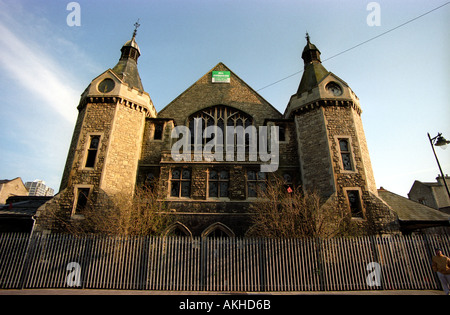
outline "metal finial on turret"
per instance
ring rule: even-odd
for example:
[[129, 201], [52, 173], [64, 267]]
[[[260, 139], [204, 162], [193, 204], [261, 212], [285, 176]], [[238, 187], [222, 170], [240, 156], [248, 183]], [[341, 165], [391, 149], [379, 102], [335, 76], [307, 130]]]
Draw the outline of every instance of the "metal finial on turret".
[[308, 43], [310, 43], [310, 37], [307, 31], [306, 34], [306, 38]]
[[137, 30], [140, 26], [139, 21], [139, 17], [137, 21], [134, 25], [135, 27], [133, 34], [133, 38], [135, 38], [137, 31]]

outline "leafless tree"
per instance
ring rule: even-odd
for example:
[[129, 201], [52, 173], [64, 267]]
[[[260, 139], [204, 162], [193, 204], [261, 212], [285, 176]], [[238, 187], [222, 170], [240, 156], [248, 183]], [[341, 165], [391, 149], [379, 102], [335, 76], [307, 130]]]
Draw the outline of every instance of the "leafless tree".
[[253, 204], [252, 209], [253, 216], [252, 221], [252, 226], [246, 235], [251, 236], [277, 238], [318, 237], [323, 238], [327, 238], [342, 234], [346, 228], [346, 215], [340, 212], [333, 201], [329, 201], [325, 202], [317, 192], [303, 191], [300, 186], [287, 186], [283, 179], [277, 176], [274, 176], [266, 182], [265, 189], [259, 189], [259, 194], [260, 198]]
[[106, 235], [136, 236], [141, 235], [159, 235], [172, 223], [173, 219], [169, 212], [169, 206], [165, 201], [161, 199], [158, 188], [146, 186], [136, 188], [135, 195], [131, 197], [127, 195], [117, 194], [111, 197], [101, 197], [101, 203], [98, 195], [96, 200], [89, 199], [86, 205], [80, 214], [75, 218], [69, 218], [56, 211], [49, 210], [46, 214], [48, 219], [54, 222], [53, 226], [58, 226], [60, 231], [76, 235], [92, 233]]

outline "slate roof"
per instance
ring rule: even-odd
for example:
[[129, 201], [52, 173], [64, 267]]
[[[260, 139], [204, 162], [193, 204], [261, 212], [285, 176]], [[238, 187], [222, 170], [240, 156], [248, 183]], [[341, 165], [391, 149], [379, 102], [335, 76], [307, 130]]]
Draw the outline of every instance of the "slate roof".
[[8, 198], [6, 205], [0, 205], [0, 218], [13, 217], [30, 217], [34, 215], [39, 207], [43, 204], [54, 197], [46, 196], [15, 196]]
[[[221, 104], [236, 108], [250, 114], [261, 113], [266, 112], [264, 118], [283, 118], [283, 115], [257, 92], [238, 76], [229, 68], [224, 63], [220, 62], [210, 70], [166, 106], [158, 112], [157, 118], [170, 118], [174, 119], [177, 126], [183, 124], [187, 117], [193, 113], [204, 108]], [[215, 84], [210, 82], [212, 71], [229, 71], [231, 78], [231, 84]], [[241, 95], [235, 91], [240, 88], [252, 94], [255, 99], [251, 101], [242, 99]], [[189, 104], [185, 103], [187, 98]]]
[[396, 212], [398, 216], [400, 221], [434, 221], [449, 222], [450, 216], [447, 214], [417, 202], [383, 189], [378, 190], [379, 197], [383, 200]]
[[[121, 58], [118, 63], [112, 69], [122, 81], [126, 83], [131, 87], [137, 88], [142, 91], [144, 90], [138, 70], [137, 61], [132, 58], [127, 57]], [[131, 40], [127, 41], [122, 48], [122, 52], [125, 47], [132, 47], [136, 49], [140, 55], [140, 50], [136, 42], [134, 36]]]
[[297, 94], [302, 94], [302, 93], [310, 90], [319, 84], [320, 81], [330, 73], [321, 63], [310, 63], [305, 66], [305, 69], [298, 89]]
[[320, 81], [327, 76], [330, 72], [322, 65], [320, 57], [320, 51], [315, 45], [310, 42], [309, 35], [307, 35], [307, 43], [302, 53], [302, 58], [304, 61], [304, 72], [301, 79], [297, 92], [298, 96], [304, 92], [308, 91], [317, 86]]

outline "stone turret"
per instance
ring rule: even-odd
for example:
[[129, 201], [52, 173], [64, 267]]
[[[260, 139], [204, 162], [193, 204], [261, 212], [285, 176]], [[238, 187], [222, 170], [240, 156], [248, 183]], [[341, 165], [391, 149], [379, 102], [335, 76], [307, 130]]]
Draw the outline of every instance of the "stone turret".
[[135, 189], [138, 166], [142, 145], [146, 117], [156, 117], [156, 112], [149, 94], [144, 91], [137, 68], [137, 60], [141, 54], [135, 38], [136, 34], [136, 29], [132, 38], [122, 46], [120, 60], [114, 68], [107, 70], [92, 81], [81, 96], [80, 102], [77, 108], [79, 112], [62, 179], [59, 194], [50, 202], [52, 207], [56, 207], [63, 219], [74, 220], [82, 218], [83, 209], [89, 203], [97, 207], [101, 207], [117, 195], [132, 196]]
[[332, 199], [338, 203], [340, 208], [347, 209], [354, 219], [364, 220], [370, 217], [379, 219], [385, 215], [390, 216], [390, 210], [379, 200], [361, 117], [362, 112], [358, 98], [346, 82], [334, 74], [325, 69], [321, 62], [319, 49], [311, 43], [307, 34], [307, 43], [303, 51], [304, 71], [297, 93], [292, 96], [284, 114], [286, 118], [294, 119], [296, 127], [299, 161], [303, 189], [317, 191], [327, 200]]

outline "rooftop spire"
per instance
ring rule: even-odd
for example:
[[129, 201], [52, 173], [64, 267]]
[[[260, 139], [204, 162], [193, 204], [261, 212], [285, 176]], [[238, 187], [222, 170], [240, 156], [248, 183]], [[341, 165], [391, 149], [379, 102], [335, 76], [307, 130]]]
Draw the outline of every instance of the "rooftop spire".
[[134, 23], [135, 28], [133, 32], [132, 39], [126, 42], [123, 46], [121, 50], [122, 51], [121, 60], [124, 59], [132, 59], [136, 61], [136, 62], [140, 55], [140, 50], [135, 39], [137, 33], [137, 29], [138, 29], [140, 25], [139, 22], [139, 18], [135, 24]]
[[139, 21], [139, 17], [137, 21], [134, 25], [135, 27], [135, 28], [133, 32], [133, 34], [132, 38], [134, 39], [136, 36], [137, 30], [140, 26]]
[[307, 43], [303, 50], [302, 57], [304, 61], [304, 71], [297, 93], [299, 95], [306, 91], [308, 91], [315, 87], [321, 79], [328, 74], [328, 72], [321, 63], [320, 56], [320, 52], [316, 46], [310, 42], [310, 37], [307, 31], [306, 36]]
[[320, 52], [316, 46], [310, 42], [310, 37], [307, 31], [306, 33], [306, 37], [307, 43], [303, 51], [302, 56], [303, 61], [304, 59], [305, 66], [310, 63], [318, 62], [320, 63], [321, 62], [320, 57]]
[[119, 61], [116, 66], [112, 69], [124, 82], [129, 84], [131, 88], [134, 87], [138, 89], [143, 90], [143, 88], [138, 71], [137, 66], [137, 62], [140, 55], [140, 50], [138, 45], [135, 39], [137, 31], [140, 25], [139, 20], [134, 24], [135, 28], [133, 32], [132, 39], [127, 41], [121, 48], [121, 56]]

